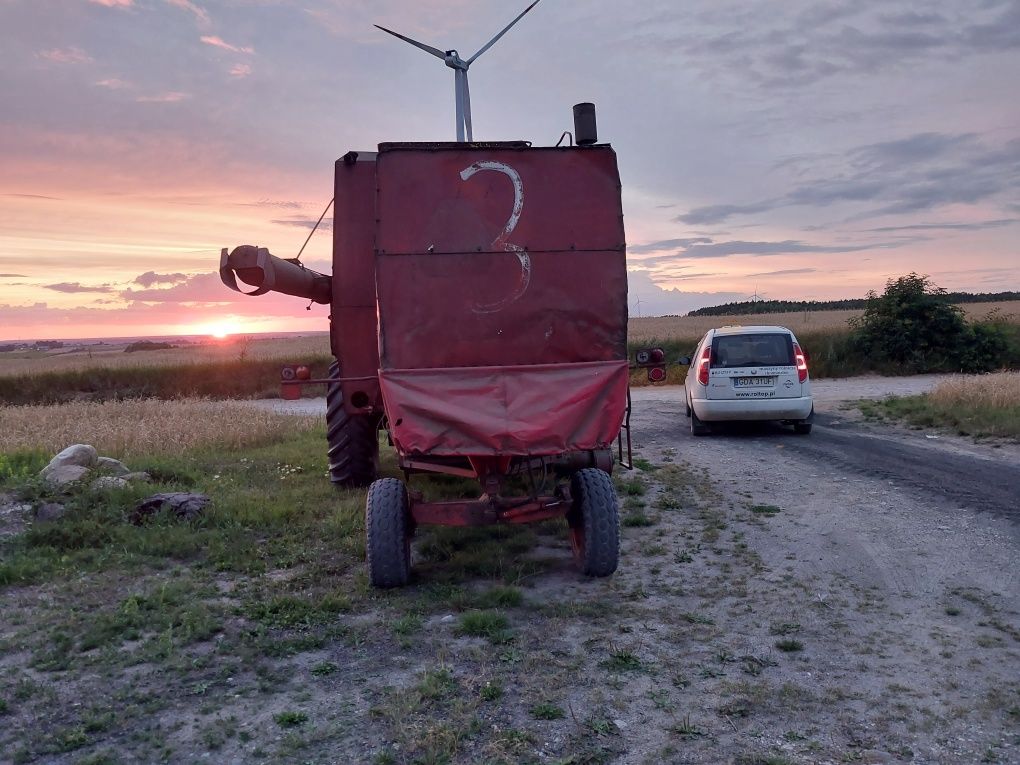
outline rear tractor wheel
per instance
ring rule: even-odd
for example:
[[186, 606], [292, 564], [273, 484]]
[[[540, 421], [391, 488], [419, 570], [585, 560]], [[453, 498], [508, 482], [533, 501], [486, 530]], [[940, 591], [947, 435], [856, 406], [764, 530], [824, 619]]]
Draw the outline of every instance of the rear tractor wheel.
[[410, 577], [410, 543], [412, 527], [407, 490], [403, 482], [394, 478], [385, 478], [374, 481], [369, 487], [366, 503], [366, 549], [370, 583], [373, 587], [388, 588], [406, 585]]
[[[326, 416], [329, 472], [331, 482], [339, 488], [346, 488], [366, 486], [375, 480], [378, 471], [379, 449], [377, 429], [379, 420], [373, 415], [349, 415], [343, 407], [343, 393], [339, 381], [328, 385], [326, 394], [327, 404]], [[340, 373], [338, 362], [334, 362], [329, 369], [329, 378], [338, 378]]]
[[610, 476], [602, 470], [587, 467], [575, 473], [571, 482], [571, 493], [573, 504], [568, 516], [574, 558], [583, 574], [593, 577], [604, 577], [613, 574], [618, 566], [619, 548], [619, 515], [616, 493]]

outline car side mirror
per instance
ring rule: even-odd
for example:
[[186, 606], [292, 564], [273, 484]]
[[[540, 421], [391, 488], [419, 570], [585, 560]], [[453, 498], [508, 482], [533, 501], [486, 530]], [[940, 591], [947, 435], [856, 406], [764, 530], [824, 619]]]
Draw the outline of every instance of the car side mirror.
[[691, 362], [691, 358], [687, 356], [683, 356], [678, 359], [678, 364], [686, 366], [689, 366]]

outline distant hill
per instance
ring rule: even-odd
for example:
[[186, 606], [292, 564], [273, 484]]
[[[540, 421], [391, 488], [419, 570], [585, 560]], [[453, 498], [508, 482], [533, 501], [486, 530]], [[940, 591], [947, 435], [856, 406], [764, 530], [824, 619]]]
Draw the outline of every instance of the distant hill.
[[[867, 298], [819, 301], [761, 300], [736, 302], [702, 308], [689, 312], [687, 316], [719, 316], [757, 314], [788, 313], [807, 311], [842, 310], [864, 309], [867, 304]], [[1020, 300], [1020, 292], [1009, 291], [996, 293], [979, 293], [951, 292], [944, 296], [946, 301], [954, 304], [1011, 301]]]

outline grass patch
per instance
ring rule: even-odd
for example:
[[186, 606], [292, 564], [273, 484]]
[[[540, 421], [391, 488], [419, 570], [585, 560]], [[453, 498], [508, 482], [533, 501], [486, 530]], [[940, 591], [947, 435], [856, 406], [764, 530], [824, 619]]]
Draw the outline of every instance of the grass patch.
[[280, 727], [289, 728], [300, 727], [308, 722], [309, 718], [307, 713], [300, 711], [293, 711], [287, 710], [274, 715], [274, 720]]
[[460, 635], [485, 638], [494, 644], [502, 644], [510, 642], [513, 638], [508, 618], [503, 614], [497, 611], [470, 611], [461, 615], [456, 631]]
[[531, 707], [530, 712], [531, 716], [537, 719], [544, 720], [549, 720], [564, 719], [566, 715], [564, 710], [558, 706], [550, 703], [540, 703]]
[[804, 651], [804, 643], [797, 639], [793, 638], [786, 638], [775, 642], [775, 647], [781, 651], [789, 653]]
[[640, 511], [633, 511], [625, 514], [621, 520], [621, 524], [626, 527], [646, 527], [655, 525], [655, 519]]
[[599, 665], [613, 672], [639, 672], [645, 670], [645, 665], [636, 654], [628, 650], [611, 648], [609, 657], [601, 662]]
[[481, 698], [485, 701], [496, 701], [504, 695], [504, 689], [501, 683], [488, 681], [482, 687], [480, 693]]
[[758, 515], [772, 516], [782, 512], [782, 508], [775, 505], [767, 504], [756, 504], [748, 506], [751, 513]]
[[1020, 441], [1020, 371], [1008, 371], [976, 376], [961, 376], [941, 383], [928, 394], [904, 397], [891, 397], [880, 400], [859, 402], [858, 407], [867, 418], [901, 421], [917, 428], [938, 428], [973, 437], [994, 437]]

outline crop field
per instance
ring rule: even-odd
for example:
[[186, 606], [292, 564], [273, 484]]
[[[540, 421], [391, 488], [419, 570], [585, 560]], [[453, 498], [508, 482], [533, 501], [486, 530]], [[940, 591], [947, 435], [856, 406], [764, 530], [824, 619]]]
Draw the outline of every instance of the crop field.
[[126, 401], [76, 402], [60, 405], [0, 406], [0, 453], [28, 450], [54, 453], [73, 443], [90, 443], [104, 454], [120, 459], [142, 454], [155, 455], [178, 454], [184, 450], [197, 447], [241, 448], [270, 442], [298, 427], [319, 422], [321, 418], [296, 418], [257, 409], [240, 409], [231, 403], [199, 399], [181, 400], [131, 399]]
[[[690, 339], [696, 342], [708, 329], [728, 325], [778, 325], [788, 327], [797, 334], [821, 332], [843, 332], [848, 330], [848, 320], [864, 314], [861, 310], [835, 310], [723, 316], [669, 317], [631, 318], [629, 324], [629, 340], [633, 343], [672, 339]], [[960, 305], [969, 320], [979, 320], [993, 314], [1013, 324], [1020, 324], [1020, 300], [992, 303], [972, 303]]]
[[9, 352], [0, 354], [0, 377], [27, 375], [52, 372], [69, 372], [100, 368], [111, 369], [150, 367], [169, 367], [190, 364], [207, 364], [243, 360], [252, 361], [275, 360], [282, 361], [329, 355], [330, 351], [328, 332], [289, 338], [262, 338], [255, 336], [240, 336], [223, 340], [210, 340], [205, 343], [183, 344], [176, 348], [126, 353], [123, 345], [71, 347], [49, 351]]

